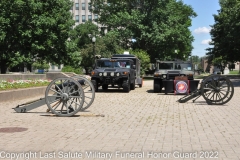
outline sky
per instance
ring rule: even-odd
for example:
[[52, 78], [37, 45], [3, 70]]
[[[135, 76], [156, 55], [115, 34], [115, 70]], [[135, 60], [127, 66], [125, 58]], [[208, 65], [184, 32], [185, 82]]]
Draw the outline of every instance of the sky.
[[206, 55], [206, 48], [211, 47], [208, 43], [211, 39], [210, 33], [209, 33], [211, 29], [210, 25], [214, 25], [214, 21], [213, 14], [218, 14], [218, 10], [220, 9], [219, 2], [219, 0], [183, 0], [184, 3], [191, 6], [198, 16], [194, 18], [192, 18], [192, 26], [189, 28], [193, 35], [195, 40], [194, 41], [192, 44], [194, 48], [192, 51], [192, 55], [201, 57]]

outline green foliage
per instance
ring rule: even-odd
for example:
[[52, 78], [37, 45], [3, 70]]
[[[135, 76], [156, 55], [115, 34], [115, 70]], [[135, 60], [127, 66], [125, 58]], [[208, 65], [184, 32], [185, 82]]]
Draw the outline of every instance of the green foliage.
[[[95, 35], [95, 36], [99, 34], [98, 29], [97, 25], [96, 25], [91, 22], [87, 21], [86, 23], [80, 24], [73, 29], [70, 34], [70, 39], [76, 43], [76, 47], [78, 48], [79, 52], [78, 54], [81, 58], [81, 62], [78, 66], [74, 66], [74, 68], [76, 68], [80, 66], [84, 67], [87, 71], [88, 73], [88, 68], [93, 66], [94, 60], [93, 46], [92, 42], [91, 37]], [[96, 44], [98, 41], [98, 37], [96, 37]], [[73, 65], [71, 64], [66, 64], [71, 66]], [[90, 38], [89, 36], [90, 34]]]
[[69, 65], [75, 68], [78, 68], [80, 65], [82, 60], [82, 56], [80, 52], [80, 50], [75, 42], [69, 41], [66, 42], [67, 50], [67, 57], [69, 57], [69, 59], [63, 64], [68, 65]]
[[[90, 4], [94, 6], [93, 12], [99, 15], [99, 23], [108, 26], [108, 30], [116, 32], [118, 36], [117, 40], [122, 48], [127, 49], [130, 47], [134, 49], [140, 49], [144, 50], [149, 54], [152, 61], [155, 61], [155, 58], [163, 59], [164, 57], [169, 56], [170, 58], [174, 58], [183, 59], [183, 57], [187, 57], [191, 54], [193, 37], [189, 29], [191, 25], [191, 18], [196, 16], [196, 14], [190, 6], [186, 5], [181, 1], [171, 0], [166, 1], [158, 0], [124, 0], [120, 1], [116, 0], [110, 0], [106, 4], [104, 0], [92, 0]], [[131, 38], [137, 39], [135, 43], [131, 42]], [[178, 50], [178, 55], [173, 51]]]
[[212, 63], [215, 67], [216, 65], [218, 69], [219, 68], [223, 74], [223, 72], [228, 63], [222, 56], [219, 57], [215, 58], [212, 60]]
[[200, 63], [200, 59], [199, 56], [191, 56], [190, 58], [193, 64], [199, 64]]
[[240, 23], [239, 25], [240, 17], [240, 10], [239, 12], [240, 5], [240, 1], [238, 0], [220, 0], [220, 10], [218, 10], [218, 14], [214, 16], [215, 23], [212, 27], [212, 29], [210, 33], [212, 38], [212, 42], [210, 43], [213, 47], [207, 49], [209, 57], [210, 61], [214, 59], [215, 58], [219, 58], [225, 61], [236, 62], [236, 61], [240, 61], [240, 30]]
[[49, 67], [50, 67], [48, 63], [44, 61], [42, 62], [38, 61], [40, 62], [34, 62], [32, 65], [34, 69], [49, 69]]
[[[68, 45], [65, 43], [75, 43], [70, 40], [66, 41], [69, 37], [69, 32], [74, 24], [71, 13], [69, 11], [72, 5], [72, 1], [60, 0], [47, 0], [43, 1], [37, 0], [1, 0], [0, 3], [1, 12], [0, 13], [0, 55], [1, 71], [5, 72], [7, 67], [11, 65], [15, 65], [22, 62], [26, 62], [31, 63], [32, 59], [34, 58], [63, 64], [71, 62], [76, 56], [72, 56], [76, 50], [70, 49], [68, 47], [73, 45]], [[14, 55], [18, 54], [18, 56]]]
[[232, 72], [231, 70], [229, 74], [240, 74], [239, 70], [233, 70]]
[[97, 35], [99, 34], [98, 27], [98, 26], [93, 23], [89, 21], [85, 21], [87, 22], [78, 25], [71, 31], [70, 35], [70, 39], [76, 42], [78, 48], [83, 49], [81, 48], [85, 48], [85, 45], [93, 42], [92, 41], [91, 37], [89, 37], [89, 33], [90, 34], [92, 35], [90, 36]]
[[79, 68], [74, 68], [71, 66], [65, 66], [62, 68], [62, 72], [73, 72], [77, 74], [82, 74], [82, 68], [78, 67]]
[[[104, 34], [103, 33], [98, 31], [98, 27], [94, 23], [87, 21], [86, 23], [82, 24], [79, 25], [74, 28], [70, 35], [70, 38], [76, 43], [79, 50], [79, 54], [82, 59], [81, 62], [80, 66], [82, 66], [86, 71], [88, 75], [89, 70], [91, 70], [94, 64], [95, 60], [95, 55], [100, 55], [103, 57], [111, 57], [111, 55], [116, 53], [121, 47], [118, 44], [118, 40], [117, 42], [118, 37], [118, 33], [113, 31], [109, 31], [108, 33]], [[92, 37], [95, 36], [96, 40], [95, 44], [92, 41]], [[71, 66], [73, 65], [69, 64], [67, 64]], [[90, 38], [89, 36], [90, 33]]]

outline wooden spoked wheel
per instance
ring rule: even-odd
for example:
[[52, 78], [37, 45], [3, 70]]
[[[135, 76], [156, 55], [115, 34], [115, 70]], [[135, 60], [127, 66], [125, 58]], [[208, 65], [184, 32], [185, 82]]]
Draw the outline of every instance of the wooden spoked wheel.
[[48, 85], [48, 86], [45, 92], [45, 98], [48, 108], [52, 113], [57, 115], [59, 116], [68, 117], [73, 115], [80, 111], [82, 109], [85, 98], [82, 86], [81, 87], [80, 83], [72, 78], [58, 78], [54, 80]]
[[209, 104], [222, 105], [230, 101], [233, 96], [234, 92], [234, 88], [232, 82], [225, 76], [217, 75], [213, 75], [204, 79], [201, 84], [201, 93], [203, 97], [206, 101]]
[[84, 99], [83, 108], [82, 106], [81, 111], [83, 111], [89, 108], [93, 102], [95, 98], [95, 91], [94, 86], [90, 80], [83, 76], [72, 76], [74, 77], [70, 77], [72, 78], [80, 83], [82, 87], [84, 94], [85, 98]]

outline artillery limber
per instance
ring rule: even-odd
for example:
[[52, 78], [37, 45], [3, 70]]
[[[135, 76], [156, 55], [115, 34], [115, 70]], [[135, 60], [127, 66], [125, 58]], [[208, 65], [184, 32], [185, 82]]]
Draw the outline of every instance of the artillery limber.
[[207, 104], [212, 105], [222, 105], [230, 101], [233, 96], [234, 92], [234, 88], [232, 83], [229, 79], [228, 77], [219, 75], [211, 75], [202, 80], [200, 87], [200, 88], [183, 97], [178, 100], [178, 102], [183, 103], [184, 103], [192, 99], [193, 99], [193, 103], [194, 102], [201, 96], [206, 100]]
[[66, 117], [71, 116], [79, 112], [79, 111], [83, 111], [90, 107], [94, 100], [95, 96], [95, 91], [92, 82], [85, 77], [81, 76], [72, 76], [74, 77], [64, 78], [58, 78], [52, 81], [47, 87], [45, 93], [45, 97], [23, 104], [19, 105], [15, 108], [13, 108], [16, 112], [20, 113], [24, 113], [41, 106], [46, 105], [48, 106], [47, 112], [51, 112], [56, 115], [60, 116], [64, 116]]

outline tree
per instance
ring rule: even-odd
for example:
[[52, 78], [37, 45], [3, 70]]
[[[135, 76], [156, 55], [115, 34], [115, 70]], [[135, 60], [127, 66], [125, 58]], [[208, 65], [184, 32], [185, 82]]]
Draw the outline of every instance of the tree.
[[194, 71], [196, 68], [197, 65], [197, 69], [200, 63], [200, 59], [199, 56], [193, 55], [195, 56], [192, 56], [191, 55], [190, 60], [193, 65]]
[[238, 61], [240, 61], [240, 29], [239, 20], [240, 22], [240, 1], [238, 0], [220, 0], [220, 7], [221, 7], [217, 15], [213, 15], [214, 17], [215, 22], [210, 33], [212, 38], [212, 42], [209, 44], [213, 46], [213, 47], [207, 49], [209, 57], [210, 61], [214, 60], [213, 61], [217, 62], [222, 61], [227, 61], [232, 63]]
[[34, 59], [38, 59], [41, 61], [50, 61], [59, 64], [63, 64], [71, 62], [73, 57], [77, 58], [77, 62], [80, 58], [77, 54], [77, 49], [71, 41], [66, 41], [69, 37], [69, 32], [74, 24], [71, 13], [69, 11], [72, 5], [72, 1], [60, 0], [47, 0], [43, 1], [39, 0], [1, 0], [0, 5], [1, 9], [0, 16], [0, 54], [1, 72], [5, 73], [7, 68], [13, 63], [19, 63], [23, 61], [30, 62]]
[[[92, 36], [95, 36], [99, 34], [98, 30], [98, 26], [92, 23], [92, 22], [86, 21], [88, 22], [77, 25], [71, 32], [70, 35], [70, 39], [76, 43], [81, 55], [82, 59], [82, 61], [80, 65], [85, 69], [86, 73], [87, 75], [89, 71], [89, 70], [93, 65], [94, 59], [93, 46], [92, 42], [91, 37]], [[90, 34], [91, 36], [89, 36]]]
[[91, 34], [91, 36], [94, 35], [99, 35], [98, 26], [93, 23], [89, 21], [84, 22], [86, 23], [82, 23], [78, 25], [71, 31], [70, 35], [70, 39], [76, 42], [78, 48], [80, 49], [85, 48], [85, 45], [91, 43], [92, 43], [91, 37], [88, 36]]
[[[123, 1], [115, 0], [108, 0], [107, 3], [103, 0], [92, 0], [93, 12], [99, 15], [99, 23], [105, 26], [108, 26], [108, 30], [118, 32], [121, 46], [125, 49], [129, 49], [130, 47], [134, 49], [138, 48], [144, 50], [149, 54], [152, 61], [156, 58], [162, 59], [163, 57], [170, 56], [171, 58], [175, 58], [182, 59], [189, 56], [191, 52], [192, 48], [191, 44], [193, 40], [191, 33], [188, 28], [191, 24], [191, 17], [195, 17], [197, 15], [190, 6], [186, 5], [181, 1], [171, 0], [164, 1], [160, 0], [121, 0]], [[131, 40], [132, 38], [136, 40], [134, 44]], [[173, 51], [177, 50], [178, 55]]]
[[[71, 33], [70, 39], [74, 41], [77, 45], [78, 49], [79, 48], [82, 59], [81, 65], [85, 70], [87, 75], [92, 68], [94, 64], [95, 60], [95, 55], [101, 55], [101, 56], [106, 58], [110, 58], [112, 54], [116, 54], [119, 49], [121, 49], [121, 48], [118, 44], [118, 38], [119, 36], [117, 32], [111, 31], [105, 34], [102, 34], [102, 33], [98, 31], [98, 26], [91, 22], [87, 21], [86, 23], [78, 25], [74, 29]], [[96, 37], [96, 42], [93, 44], [91, 39], [93, 35], [94, 36]], [[91, 34], [90, 36], [89, 38], [89, 34]], [[95, 48], [93, 51], [93, 47]]]

